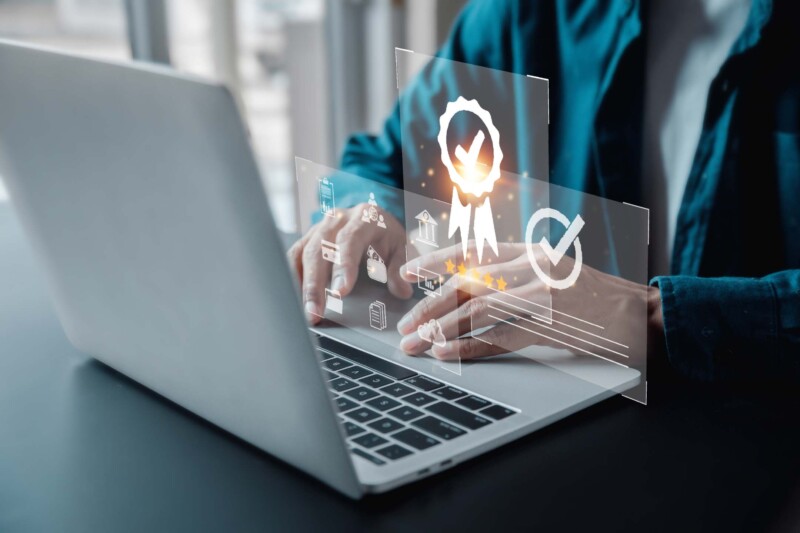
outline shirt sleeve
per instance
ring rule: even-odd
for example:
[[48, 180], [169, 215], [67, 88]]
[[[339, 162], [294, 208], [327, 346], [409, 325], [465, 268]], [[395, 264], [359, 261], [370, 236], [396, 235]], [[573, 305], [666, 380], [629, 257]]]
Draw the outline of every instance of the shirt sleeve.
[[672, 366], [689, 377], [710, 381], [764, 381], [800, 382], [800, 270], [789, 270], [772, 274], [763, 278], [704, 278], [689, 276], [665, 276], [655, 278], [651, 283], [660, 287], [664, 325], [668, 357]]

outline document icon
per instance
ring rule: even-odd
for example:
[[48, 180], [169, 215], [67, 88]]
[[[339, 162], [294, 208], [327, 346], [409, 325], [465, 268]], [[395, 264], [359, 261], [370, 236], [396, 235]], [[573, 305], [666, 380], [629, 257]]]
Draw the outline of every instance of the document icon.
[[341, 295], [339, 291], [329, 289], [325, 289], [326, 297], [326, 309], [339, 314], [343, 314], [343, 301]]
[[376, 300], [369, 307], [369, 321], [372, 328], [380, 331], [386, 329], [387, 325], [386, 308], [384, 303]]

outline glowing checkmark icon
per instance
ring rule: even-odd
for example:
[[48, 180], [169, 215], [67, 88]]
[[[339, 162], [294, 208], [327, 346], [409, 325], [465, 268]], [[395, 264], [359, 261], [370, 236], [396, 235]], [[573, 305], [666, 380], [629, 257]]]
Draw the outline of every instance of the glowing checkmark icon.
[[471, 143], [468, 151], [464, 149], [461, 145], [458, 145], [455, 150], [455, 155], [464, 165], [468, 169], [474, 169], [476, 165], [478, 156], [485, 139], [485, 135], [482, 130], [479, 130]]
[[543, 252], [553, 264], [557, 266], [573, 242], [584, 225], [584, 220], [578, 214], [567, 228], [564, 234], [559, 241], [554, 249], [544, 236], [539, 243]]

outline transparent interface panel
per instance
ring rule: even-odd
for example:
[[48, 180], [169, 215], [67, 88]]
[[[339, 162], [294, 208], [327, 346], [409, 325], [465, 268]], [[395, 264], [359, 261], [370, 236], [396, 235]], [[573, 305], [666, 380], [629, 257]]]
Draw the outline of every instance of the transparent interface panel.
[[[639, 207], [615, 202], [504, 171], [495, 191], [495, 228], [504, 239], [479, 262], [475, 239], [462, 240], [457, 232], [449, 236], [446, 230], [453, 205], [298, 159], [297, 170], [302, 232], [320, 240], [318, 267], [324, 269], [326, 300], [322, 327], [349, 329], [378, 342], [393, 359], [424, 361], [432, 367], [456, 374], [482, 371], [520, 357], [546, 365], [581, 381], [646, 403], [646, 322], [648, 211]], [[351, 265], [358, 279], [351, 289], [336, 292], [332, 281], [341, 265]], [[533, 195], [530, 215], [520, 209], [520, 196]], [[534, 384], [535, 365], [525, 368]]]
[[[548, 140], [549, 90], [547, 79], [509, 73], [398, 49], [396, 53], [404, 190], [449, 203], [449, 211], [439, 231], [460, 241], [464, 262], [445, 266], [445, 275], [455, 269], [462, 295], [459, 299], [460, 334], [472, 340], [453, 344], [464, 360], [509, 352], [535, 359], [605, 388], [623, 391], [635, 400], [646, 401], [646, 308], [648, 211], [549, 184]], [[420, 258], [419, 268], [433, 271], [439, 258], [433, 253], [430, 261]]]
[[[447, 283], [439, 268], [408, 268], [408, 262], [433, 251], [438, 251], [437, 259], [443, 264], [461, 263], [457, 254], [447, 255], [454, 248], [455, 240], [439, 233], [437, 227], [446, 215], [449, 205], [301, 159], [296, 159], [299, 200], [300, 228], [304, 239], [310, 239], [315, 257], [309, 272], [304, 265], [303, 277], [318, 276], [325, 296], [318, 315], [323, 319], [318, 326], [324, 333], [348, 342], [350, 338], [341, 338], [343, 328], [357, 335], [351, 338], [372, 341], [376, 352], [409, 364], [407, 352], [416, 355], [414, 364], [424, 361], [423, 370], [436, 370], [461, 375], [461, 363], [457, 348], [443, 353], [447, 334], [434, 316], [404, 328], [401, 320], [407, 315], [423, 317], [422, 309], [432, 305], [442, 316], [458, 310], [459, 278]], [[342, 287], [336, 281], [340, 275], [348, 279]], [[407, 208], [415, 210], [413, 217], [407, 217]]]

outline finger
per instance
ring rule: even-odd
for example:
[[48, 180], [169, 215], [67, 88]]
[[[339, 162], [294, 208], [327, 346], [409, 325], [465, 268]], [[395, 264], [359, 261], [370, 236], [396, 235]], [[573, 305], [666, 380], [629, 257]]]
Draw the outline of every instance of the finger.
[[433, 346], [431, 353], [436, 359], [447, 361], [468, 360], [498, 355], [515, 351], [525, 346], [527, 342], [515, 327], [508, 324], [499, 324], [484, 332], [479, 335], [450, 340], [442, 346]]
[[302, 253], [302, 270], [303, 274], [302, 289], [302, 296], [305, 310], [309, 323], [313, 325], [318, 323], [323, 318], [324, 310], [325, 289], [330, 279], [331, 263], [322, 258], [322, 240], [330, 240], [330, 233], [324, 233], [320, 231], [310, 238]]
[[333, 290], [337, 290], [344, 296], [350, 293], [357, 282], [360, 266], [364, 257], [365, 251], [370, 242], [375, 238], [376, 227], [371, 224], [364, 224], [359, 214], [364, 206], [356, 206], [350, 213], [347, 221], [338, 233], [336, 242], [339, 246], [341, 261], [339, 265], [334, 265], [332, 273], [332, 281], [331, 286]]
[[303, 273], [302, 266], [302, 253], [306, 243], [305, 237], [300, 237], [290, 248], [287, 252], [287, 256], [290, 267], [297, 277], [298, 285], [302, 284]]
[[[441, 294], [424, 298], [398, 322], [398, 331], [404, 335], [410, 334], [420, 325], [434, 318], [438, 319], [464, 305], [467, 300], [486, 295], [495, 295], [497, 299], [504, 300], [516, 296], [524, 299], [531, 299], [549, 307], [549, 294], [545, 286], [538, 280], [534, 280], [526, 259], [522, 258], [499, 265], [493, 265], [481, 270], [480, 274], [455, 275], [450, 277], [441, 287]], [[404, 279], [412, 278], [418, 280], [418, 276], [404, 276]], [[448, 333], [457, 335], [457, 330], [451, 329]]]
[[399, 246], [394, 249], [387, 264], [388, 272], [388, 286], [390, 293], [399, 298], [404, 299], [409, 299], [413, 294], [413, 290], [412, 286], [403, 276], [401, 272], [402, 265], [406, 263], [405, 246]]
[[438, 318], [457, 308], [464, 297], [468, 297], [468, 293], [462, 293], [458, 288], [458, 279], [451, 279], [441, 287], [441, 294], [434, 296], [427, 296], [419, 301], [408, 313], [402, 317], [397, 326], [398, 332], [404, 335], [408, 335], [416, 331], [418, 327], [432, 319]]

